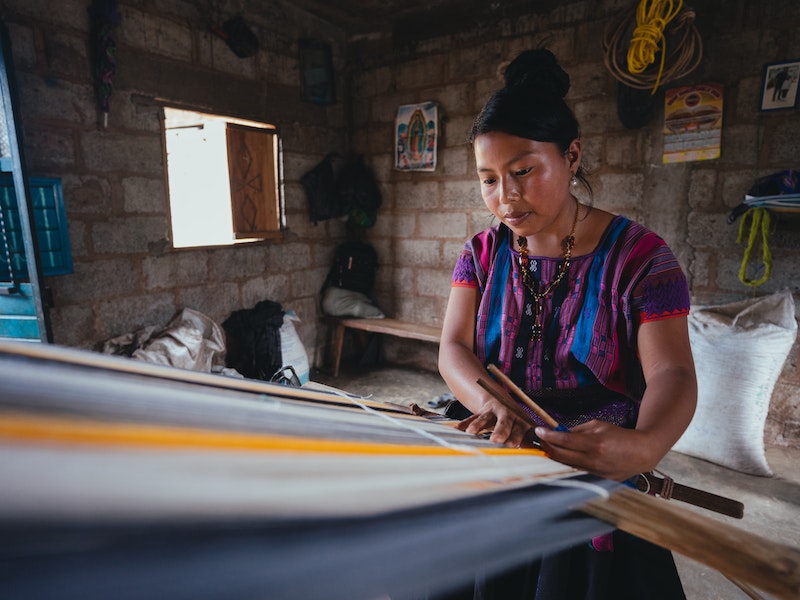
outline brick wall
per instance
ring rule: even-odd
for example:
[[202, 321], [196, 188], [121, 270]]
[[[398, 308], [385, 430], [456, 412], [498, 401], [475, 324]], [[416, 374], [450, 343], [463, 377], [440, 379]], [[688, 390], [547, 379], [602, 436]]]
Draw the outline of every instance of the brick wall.
[[[261, 43], [256, 57], [239, 59], [221, 39], [209, 33], [209, 16], [199, 9], [207, 3], [179, 2], [120, 2], [121, 24], [116, 30], [118, 64], [107, 129], [103, 129], [94, 100], [89, 55], [88, 3], [7, 0], [3, 14], [11, 35], [24, 129], [24, 144], [30, 175], [62, 178], [75, 273], [45, 280], [55, 303], [51, 315], [54, 343], [90, 348], [108, 338], [146, 326], [164, 324], [183, 306], [199, 310], [220, 323], [232, 312], [267, 298], [295, 311], [303, 321], [297, 328], [311, 356], [316, 340], [317, 295], [330, 264], [334, 244], [345, 235], [341, 222], [310, 224], [300, 177], [333, 149], [347, 147], [346, 105], [319, 106], [302, 101], [298, 41], [303, 36], [331, 43], [337, 73], [343, 74], [344, 33], [284, 3], [271, 3], [265, 14], [248, 14], [246, 19]], [[172, 250], [168, 240], [169, 226], [159, 108], [153, 98], [162, 98], [202, 110], [272, 123], [280, 127], [285, 154], [287, 233], [282, 241], [223, 248]], [[237, 2], [219, 5], [224, 20], [240, 9]], [[337, 85], [339, 94], [345, 88], [340, 76]]]

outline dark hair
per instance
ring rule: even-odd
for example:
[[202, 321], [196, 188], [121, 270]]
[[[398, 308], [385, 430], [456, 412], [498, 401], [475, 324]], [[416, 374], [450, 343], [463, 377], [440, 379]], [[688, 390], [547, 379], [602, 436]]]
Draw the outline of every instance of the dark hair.
[[[558, 63], [552, 52], [543, 48], [522, 51], [504, 70], [504, 87], [493, 94], [475, 119], [468, 140], [471, 145], [477, 136], [491, 132], [500, 132], [537, 141], [554, 143], [563, 152], [567, 151], [571, 142], [580, 137], [580, 128], [573, 112], [563, 99], [570, 88], [570, 77]], [[579, 168], [576, 175], [591, 193], [591, 188], [585, 178], [583, 169]]]

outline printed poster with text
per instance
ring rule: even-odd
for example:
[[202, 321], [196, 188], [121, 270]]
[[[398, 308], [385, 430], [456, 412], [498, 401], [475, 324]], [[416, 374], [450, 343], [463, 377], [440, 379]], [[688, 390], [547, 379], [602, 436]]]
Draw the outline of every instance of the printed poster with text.
[[664, 143], [663, 164], [715, 159], [720, 157], [723, 106], [723, 86], [719, 84], [700, 84], [665, 90]]

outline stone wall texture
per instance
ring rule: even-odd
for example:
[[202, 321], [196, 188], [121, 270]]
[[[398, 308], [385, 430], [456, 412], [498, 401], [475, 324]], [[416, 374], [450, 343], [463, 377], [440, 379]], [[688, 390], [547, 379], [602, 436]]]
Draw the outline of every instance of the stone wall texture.
[[[90, 65], [86, 3], [37, 0], [4, 0], [3, 16], [10, 31], [24, 127], [24, 148], [31, 175], [62, 178], [76, 272], [45, 280], [54, 302], [51, 315], [55, 343], [89, 348], [106, 339], [147, 325], [164, 323], [184, 305], [222, 322], [230, 312], [271, 298], [300, 315], [299, 331], [312, 361], [320, 365], [328, 334], [319, 317], [318, 294], [336, 245], [348, 234], [341, 220], [310, 224], [300, 177], [331, 151], [362, 154], [379, 179], [384, 197], [377, 224], [365, 233], [380, 255], [377, 300], [388, 315], [429, 324], [442, 323], [453, 265], [466, 238], [492, 223], [481, 199], [466, 137], [473, 118], [492, 91], [501, 85], [497, 68], [524, 49], [544, 45], [553, 50], [573, 79], [568, 99], [580, 121], [596, 206], [631, 216], [664, 236], [687, 271], [695, 304], [719, 304], [788, 288], [800, 298], [800, 218], [780, 217], [769, 239], [775, 265], [770, 279], [757, 289], [748, 288], [737, 277], [744, 250], [726, 217], [758, 176], [800, 166], [800, 115], [797, 110], [758, 111], [765, 64], [800, 58], [800, 5], [796, 1], [700, 0], [693, 5], [703, 42], [701, 64], [692, 74], [667, 86], [712, 82], [725, 86], [721, 158], [714, 160], [662, 165], [663, 95], [655, 95], [655, 116], [643, 127], [628, 130], [617, 117], [617, 83], [606, 67], [603, 40], [606, 26], [633, 3], [610, 0], [531, 3], [530, 11], [483, 19], [462, 18], [446, 27], [388, 28], [355, 37], [281, 0], [247, 4], [246, 17], [261, 43], [258, 54], [241, 60], [208, 28], [210, 16], [198, 8], [207, 4], [173, 0], [129, 0], [121, 4], [122, 22], [118, 29], [118, 68], [107, 129], [103, 128], [94, 102]], [[231, 247], [174, 251], [170, 245], [159, 100], [276, 124], [283, 138], [287, 230], [282, 240]], [[398, 105], [434, 100], [439, 106], [438, 166], [434, 172], [402, 172], [394, 169], [394, 120]], [[800, 372], [795, 345], [773, 395], [766, 433], [767, 443], [800, 447]], [[302, 37], [326, 41], [332, 46], [338, 103], [326, 107], [302, 101], [298, 42]], [[387, 339], [384, 344], [388, 358], [435, 369], [435, 347]], [[218, 1], [222, 15], [241, 11], [242, 2]]]

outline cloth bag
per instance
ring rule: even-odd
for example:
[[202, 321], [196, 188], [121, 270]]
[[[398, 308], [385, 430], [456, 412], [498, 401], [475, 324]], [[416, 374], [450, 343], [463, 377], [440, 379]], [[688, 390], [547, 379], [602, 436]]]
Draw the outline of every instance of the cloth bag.
[[796, 339], [797, 331], [794, 299], [789, 290], [767, 296], [723, 305], [694, 308], [689, 317], [689, 332], [698, 380], [698, 402], [694, 418], [683, 435], [672, 449], [741, 472], [761, 476], [771, 476], [772, 472], [765, 457], [764, 428], [774, 387]]

